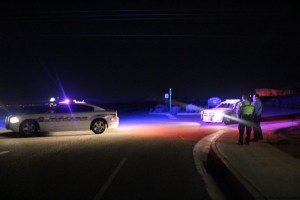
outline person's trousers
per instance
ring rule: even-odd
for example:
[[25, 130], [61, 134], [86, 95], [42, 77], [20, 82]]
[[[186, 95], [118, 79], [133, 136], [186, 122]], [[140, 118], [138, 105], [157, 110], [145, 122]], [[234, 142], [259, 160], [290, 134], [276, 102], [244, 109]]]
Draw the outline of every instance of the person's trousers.
[[[238, 142], [239, 144], [243, 144], [244, 142], [249, 145], [251, 132], [252, 128], [252, 124], [253, 120], [252, 116], [249, 115], [245, 115], [241, 117], [242, 121], [240, 122], [239, 123], [238, 127], [239, 133], [239, 137]], [[244, 136], [246, 130], [246, 134], [245, 141], [244, 140]]]
[[263, 139], [262, 131], [260, 123], [261, 123], [261, 115], [255, 115], [253, 119], [254, 124], [253, 129], [254, 137], [253, 139], [257, 141], [259, 139]]

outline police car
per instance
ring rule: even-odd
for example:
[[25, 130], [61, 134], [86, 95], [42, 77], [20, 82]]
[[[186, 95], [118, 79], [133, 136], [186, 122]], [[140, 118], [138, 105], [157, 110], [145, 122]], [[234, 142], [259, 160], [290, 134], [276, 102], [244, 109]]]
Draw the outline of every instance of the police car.
[[25, 112], [25, 113], [6, 116], [5, 121], [5, 128], [10, 130], [24, 134], [26, 136], [32, 135], [38, 132], [63, 131], [80, 130], [92, 130], [96, 134], [100, 134], [104, 132], [107, 128], [114, 128], [118, 127], [119, 123], [119, 119], [116, 111], [112, 110], [107, 110], [97, 106], [83, 102], [73, 101], [66, 100], [66, 101], [57, 103], [57, 105], [52, 103], [48, 107], [47, 111], [37, 112]]
[[238, 99], [227, 99], [227, 100], [222, 102], [214, 108], [209, 109], [205, 109], [201, 111], [200, 115], [203, 122], [219, 122], [219, 123], [223, 122], [224, 124], [228, 124], [233, 123], [236, 116], [236, 111], [238, 104], [241, 101]]

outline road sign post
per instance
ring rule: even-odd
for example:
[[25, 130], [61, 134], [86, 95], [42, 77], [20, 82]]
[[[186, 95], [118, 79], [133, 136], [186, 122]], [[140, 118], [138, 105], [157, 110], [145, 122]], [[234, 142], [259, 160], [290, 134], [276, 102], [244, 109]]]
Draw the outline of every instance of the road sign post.
[[169, 96], [170, 110], [170, 114], [172, 111], [171, 103], [172, 99], [171, 101], [172, 92], [172, 88], [170, 88], [169, 91]]
[[165, 93], [166, 106], [168, 106], [168, 103], [167, 102], [169, 98], [169, 94], [167, 93]]

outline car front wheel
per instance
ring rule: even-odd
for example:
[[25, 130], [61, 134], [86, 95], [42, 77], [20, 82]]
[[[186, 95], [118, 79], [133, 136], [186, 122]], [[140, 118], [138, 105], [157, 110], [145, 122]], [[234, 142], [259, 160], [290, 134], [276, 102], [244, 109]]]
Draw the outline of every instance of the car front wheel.
[[223, 118], [223, 122], [225, 125], [229, 125], [231, 122], [229, 118], [225, 117]]
[[34, 134], [37, 133], [38, 129], [38, 127], [37, 122], [36, 122], [32, 120], [27, 120], [23, 122], [22, 122], [20, 126], [20, 133], [24, 134], [25, 136], [29, 136]]
[[106, 129], [106, 122], [104, 120], [100, 119], [97, 119], [93, 121], [91, 125], [91, 127], [92, 131], [96, 134], [100, 134], [104, 132]]

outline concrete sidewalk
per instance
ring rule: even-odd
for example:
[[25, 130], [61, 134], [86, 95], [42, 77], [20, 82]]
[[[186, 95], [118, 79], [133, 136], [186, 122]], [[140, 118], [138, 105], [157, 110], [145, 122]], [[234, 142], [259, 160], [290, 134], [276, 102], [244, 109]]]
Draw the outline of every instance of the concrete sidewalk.
[[[222, 166], [222, 177], [234, 187], [233, 190], [241, 199], [258, 199], [279, 200], [300, 199], [300, 160], [274, 147], [263, 140], [258, 142], [251, 142], [250, 145], [237, 145], [238, 132], [236, 127], [232, 127], [224, 131], [225, 132], [212, 142], [209, 158], [216, 164]], [[282, 123], [270, 122], [262, 123], [263, 134], [269, 134], [277, 129], [294, 126], [299, 122], [291, 122], [287, 121]]]

